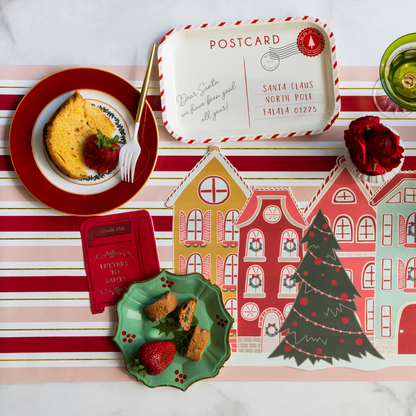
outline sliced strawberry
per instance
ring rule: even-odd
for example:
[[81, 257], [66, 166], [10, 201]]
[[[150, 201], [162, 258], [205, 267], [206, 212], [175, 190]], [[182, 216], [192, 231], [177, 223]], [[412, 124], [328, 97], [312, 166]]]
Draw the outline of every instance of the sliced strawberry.
[[87, 166], [91, 169], [97, 170], [99, 174], [114, 170], [117, 164], [120, 150], [119, 141], [119, 136], [115, 136], [114, 138], [109, 138], [103, 134], [97, 129], [98, 133], [89, 137], [86, 142], [84, 149], [84, 159]]

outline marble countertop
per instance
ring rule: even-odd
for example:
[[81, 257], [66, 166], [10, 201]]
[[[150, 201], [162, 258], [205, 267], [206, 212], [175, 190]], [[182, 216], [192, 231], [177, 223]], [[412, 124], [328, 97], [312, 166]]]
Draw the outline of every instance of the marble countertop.
[[[190, 1], [182, 0], [121, 0], [117, 2], [106, 0], [73, 0], [69, 2], [55, 0], [0, 0], [0, 65], [145, 65], [151, 44], [158, 41], [172, 28], [188, 24], [303, 15], [317, 16], [328, 24], [336, 36], [339, 66], [377, 66], [386, 47], [395, 39], [414, 30], [414, 2], [407, 0], [388, 1], [352, 0], [300, 0], [296, 2], [233, 0]], [[206, 381], [193, 385], [186, 393], [170, 388], [149, 389], [140, 383], [54, 383], [0, 384], [0, 414], [46, 416], [58, 413], [62, 415], [123, 415], [139, 413], [145, 415], [161, 414], [200, 415], [268, 415], [285, 413], [292, 415], [416, 415], [416, 386], [414, 382], [225, 382]]]

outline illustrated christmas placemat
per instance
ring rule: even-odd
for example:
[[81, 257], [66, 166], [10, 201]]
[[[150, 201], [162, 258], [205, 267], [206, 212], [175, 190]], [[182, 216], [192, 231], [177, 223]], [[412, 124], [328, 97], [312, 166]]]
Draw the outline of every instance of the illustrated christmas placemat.
[[348, 170], [344, 155], [338, 158], [336, 164], [305, 208], [301, 210], [289, 187], [248, 187], [237, 171], [217, 148], [213, 147], [166, 199], [166, 206], [173, 209], [173, 256], [174, 272], [178, 274], [200, 273], [221, 287], [226, 308], [235, 320], [230, 337], [233, 354], [227, 366], [283, 366], [309, 370], [342, 367], [363, 370], [376, 370], [393, 366], [416, 365], [416, 326], [412, 323], [416, 308], [416, 172], [401, 172], [375, 190]]

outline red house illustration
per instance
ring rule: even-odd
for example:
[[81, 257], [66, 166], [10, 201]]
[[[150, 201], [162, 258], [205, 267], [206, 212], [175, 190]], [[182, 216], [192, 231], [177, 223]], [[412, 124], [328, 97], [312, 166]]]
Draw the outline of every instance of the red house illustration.
[[297, 293], [298, 287], [289, 281], [304, 256], [299, 246], [299, 242], [307, 225], [289, 188], [253, 188], [251, 195], [247, 201], [236, 223], [236, 227], [239, 231], [238, 265], [237, 302], [238, 313], [237, 326], [237, 344], [238, 352], [249, 353], [270, 353], [278, 346], [282, 335], [277, 332], [289, 312]]
[[362, 297], [356, 299], [357, 315], [361, 325], [370, 341], [374, 344], [375, 312], [374, 296], [376, 279], [375, 266], [376, 236], [376, 212], [374, 207], [368, 203], [374, 193], [367, 183], [353, 176], [347, 168], [344, 156], [339, 156], [335, 166], [328, 175], [308, 205], [304, 210], [303, 215], [310, 224], [320, 208], [327, 220], [342, 250], [337, 253], [347, 273]]

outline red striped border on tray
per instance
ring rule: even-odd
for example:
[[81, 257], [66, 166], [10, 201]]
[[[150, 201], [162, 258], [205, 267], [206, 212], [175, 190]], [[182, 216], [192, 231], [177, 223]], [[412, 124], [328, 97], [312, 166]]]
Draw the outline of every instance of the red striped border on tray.
[[317, 18], [309, 16], [298, 16], [294, 17], [265, 19], [259, 19], [243, 21], [229, 22], [223, 22], [215, 24], [190, 25], [174, 28], [165, 35], [160, 43], [158, 50], [158, 55], [159, 77], [161, 93], [161, 103], [163, 122], [170, 134], [178, 140], [185, 142], [189, 144], [202, 142], [207, 143], [234, 141], [266, 139], [274, 138], [276, 136], [270, 135], [235, 137], [230, 137], [219, 139], [212, 139], [196, 140], [189, 138], [183, 138], [173, 131], [166, 116], [165, 82], [163, 77], [164, 69], [163, 60], [162, 56], [164, 44], [167, 38], [177, 31], [195, 29], [202, 29], [206, 27], [217, 27], [238, 25], [236, 26], [270, 23], [297, 21], [302, 21], [311, 22], [320, 26], [328, 36], [330, 44], [333, 66], [334, 92], [335, 101], [336, 101], [333, 117], [328, 125], [320, 129], [312, 131], [299, 131], [288, 134], [280, 134], [279, 137], [286, 137], [301, 136], [313, 134], [318, 134], [329, 129], [338, 117], [341, 109], [339, 81], [338, 66], [336, 55], [336, 47], [333, 33], [326, 24]]

